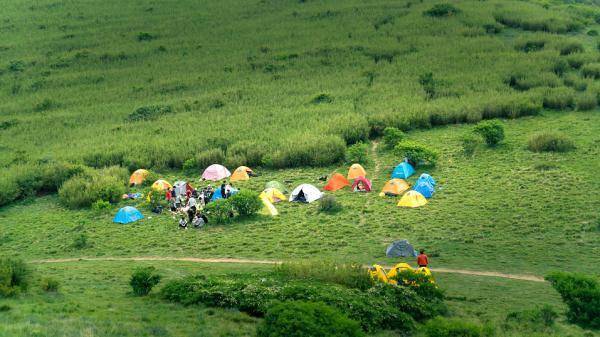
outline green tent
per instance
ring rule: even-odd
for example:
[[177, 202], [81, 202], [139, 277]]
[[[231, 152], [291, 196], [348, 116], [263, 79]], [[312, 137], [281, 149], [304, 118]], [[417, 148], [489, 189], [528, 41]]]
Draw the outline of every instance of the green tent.
[[270, 181], [265, 184], [265, 189], [271, 188], [275, 188], [284, 193], [286, 193], [288, 192], [286, 186], [281, 183], [277, 181]]

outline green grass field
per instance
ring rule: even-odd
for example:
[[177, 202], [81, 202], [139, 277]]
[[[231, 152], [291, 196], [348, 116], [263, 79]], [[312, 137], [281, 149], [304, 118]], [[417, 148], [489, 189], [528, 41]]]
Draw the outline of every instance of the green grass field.
[[[27, 261], [87, 257], [183, 257], [259, 259], [278, 261], [325, 261], [391, 265], [399, 261], [385, 257], [385, 247], [394, 240], [405, 239], [430, 253], [432, 267], [542, 276], [556, 270], [600, 275], [600, 183], [596, 177], [600, 169], [600, 3], [596, 1], [449, 1], [460, 11], [445, 18], [424, 15], [438, 1], [269, 1], [113, 1], [93, 2], [12, 0], [3, 5], [0, 15], [0, 254]], [[161, 300], [155, 291], [147, 298], [132, 297], [127, 280], [136, 266], [155, 265], [166, 281], [199, 272], [209, 275], [268, 274], [273, 266], [155, 261], [77, 261], [52, 264], [34, 263], [31, 290], [12, 298], [0, 298], [0, 336], [253, 336], [260, 319], [235, 310], [177, 305]], [[285, 181], [289, 190], [303, 182], [323, 186], [319, 178], [337, 171], [345, 175], [349, 165], [342, 159], [346, 146], [361, 140], [369, 144], [368, 177], [373, 180], [374, 193], [332, 192], [344, 208], [335, 214], [319, 213], [317, 204], [278, 203], [278, 217], [256, 216], [198, 230], [179, 231], [175, 217], [154, 214], [140, 201], [121, 201], [104, 210], [66, 208], [55, 191], [37, 187], [35, 173], [56, 163], [78, 164], [94, 169], [117, 164], [130, 170], [147, 167], [169, 181], [184, 179], [201, 186], [200, 174], [208, 162], [219, 161], [231, 168], [247, 163], [260, 175], [235, 187], [260, 191], [269, 180]], [[498, 336], [597, 336], [597, 331], [584, 330], [565, 321], [566, 306], [548, 283], [438, 272], [435, 277], [447, 293], [450, 315], [468, 321], [494, 324]], [[380, 135], [386, 125], [406, 130], [409, 139], [421, 142], [440, 152], [435, 168], [418, 168], [410, 183], [422, 172], [433, 174], [439, 185], [428, 205], [414, 210], [396, 207], [398, 199], [377, 196], [400, 157], [382, 149]], [[551, 330], [502, 329], [507, 313], [549, 304], [562, 315]], [[472, 157], [464, 155], [461, 140], [475, 122], [501, 117], [507, 138], [494, 149], [480, 144]], [[558, 132], [572, 140], [576, 149], [566, 152], [531, 152], [526, 146], [531, 136], [541, 131]], [[111, 223], [115, 212], [125, 205], [138, 206], [147, 218], [128, 226]], [[38, 282], [48, 275], [61, 283], [57, 294], [42, 292]], [[376, 336], [403, 336], [399, 331], [380, 331]]]

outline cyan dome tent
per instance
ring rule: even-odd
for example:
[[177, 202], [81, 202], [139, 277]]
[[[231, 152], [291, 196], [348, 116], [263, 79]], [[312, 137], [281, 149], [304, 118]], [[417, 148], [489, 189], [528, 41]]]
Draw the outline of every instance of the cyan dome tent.
[[413, 190], [418, 192], [422, 194], [425, 198], [431, 198], [434, 192], [434, 187], [430, 184], [428, 182], [422, 181], [420, 182], [416, 182], [418, 183], [414, 186]]
[[144, 218], [140, 211], [135, 208], [136, 207], [127, 206], [122, 208], [117, 212], [117, 213], [113, 219], [113, 222], [118, 223], [125, 224], [137, 221]]
[[394, 258], [401, 257], [416, 257], [417, 254], [412, 245], [408, 241], [404, 239], [404, 240], [395, 241], [388, 246], [386, 250], [386, 256]]
[[420, 175], [417, 181], [417, 184], [423, 181], [428, 183], [432, 186], [435, 187], [436, 183], [435, 179], [430, 175], [426, 173], [424, 173]]
[[[223, 197], [221, 193], [221, 188], [216, 188], [211, 198], [211, 201], [216, 201], [214, 200], [222, 199]], [[238, 190], [234, 188], [231, 188], [231, 194], [232, 196], [239, 192], [238, 191]]]
[[407, 162], [403, 162], [401, 163], [395, 167], [392, 173], [391, 178], [405, 179], [409, 177], [415, 172], [413, 167], [408, 163]]

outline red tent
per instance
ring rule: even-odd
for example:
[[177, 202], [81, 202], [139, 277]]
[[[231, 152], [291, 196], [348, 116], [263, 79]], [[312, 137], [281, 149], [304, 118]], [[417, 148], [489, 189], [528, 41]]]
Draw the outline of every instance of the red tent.
[[354, 182], [352, 185], [352, 189], [355, 191], [361, 191], [370, 192], [371, 190], [372, 185], [370, 180], [362, 176], [360, 176], [354, 180]]

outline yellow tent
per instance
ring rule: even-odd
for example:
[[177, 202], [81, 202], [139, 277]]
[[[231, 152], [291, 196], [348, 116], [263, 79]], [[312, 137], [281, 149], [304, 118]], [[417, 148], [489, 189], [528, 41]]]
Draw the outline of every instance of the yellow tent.
[[287, 200], [287, 198], [282, 192], [275, 188], [267, 188], [258, 196], [261, 198], [266, 198], [272, 203], [276, 203], [285, 200]]
[[138, 185], [142, 183], [146, 178], [149, 174], [149, 171], [148, 171], [144, 169], [139, 169], [135, 171], [134, 171], [130, 177], [129, 182], [130, 185]]
[[347, 177], [348, 180], [353, 180], [359, 177], [366, 177], [367, 174], [364, 168], [359, 164], [353, 164], [349, 169]]
[[397, 205], [397, 206], [404, 207], [409, 207], [414, 208], [422, 206], [426, 204], [427, 202], [426, 198], [420, 193], [416, 191], [412, 190], [402, 196], [402, 197]]
[[389, 283], [389, 280], [387, 275], [383, 267], [377, 264], [374, 264], [373, 266], [369, 268], [369, 273], [371, 277], [373, 280], [377, 280], [385, 283]]
[[389, 278], [396, 277], [400, 272], [408, 270], [413, 271], [412, 267], [408, 264], [403, 262], [397, 264], [393, 267], [390, 270], [387, 274]]
[[390, 195], [400, 195], [411, 187], [409, 185], [405, 180], [401, 179], [395, 178], [390, 180], [385, 184], [385, 185], [379, 195], [381, 196]]
[[249, 180], [250, 176], [249, 176], [253, 171], [249, 168], [245, 166], [239, 166], [233, 173], [230, 178], [231, 183], [232, 182]]
[[275, 216], [279, 214], [277, 210], [273, 204], [269, 201], [267, 197], [260, 197], [264, 207], [263, 208], [261, 211], [261, 214], [273, 216]]
[[161, 179], [156, 181], [151, 185], [152, 189], [158, 191], [163, 191], [172, 188], [172, 185], [168, 182], [164, 180]]

